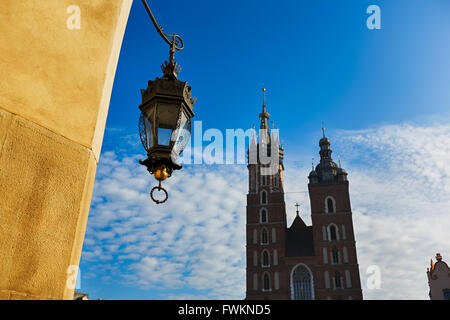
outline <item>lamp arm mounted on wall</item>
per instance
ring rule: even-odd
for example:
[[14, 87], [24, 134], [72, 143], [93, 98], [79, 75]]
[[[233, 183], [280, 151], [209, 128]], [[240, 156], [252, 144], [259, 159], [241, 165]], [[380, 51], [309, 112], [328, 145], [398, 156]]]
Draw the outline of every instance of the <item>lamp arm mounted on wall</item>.
[[170, 45], [170, 62], [174, 63], [174, 55], [176, 50], [183, 50], [184, 48], [184, 43], [182, 39], [179, 35], [174, 34], [170, 34], [163, 32], [163, 28], [158, 24], [146, 0], [142, 0], [143, 3], [146, 9], [148, 14], [152, 21], [157, 31], [164, 40], [166, 43]]

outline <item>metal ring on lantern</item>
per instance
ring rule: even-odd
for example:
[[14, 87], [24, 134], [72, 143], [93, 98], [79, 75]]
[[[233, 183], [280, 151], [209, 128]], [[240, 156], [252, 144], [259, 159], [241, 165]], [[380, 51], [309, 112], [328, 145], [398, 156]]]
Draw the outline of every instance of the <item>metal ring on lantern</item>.
[[[151, 199], [157, 204], [160, 204], [166, 202], [168, 199], [168, 192], [161, 186], [161, 182], [160, 181], [159, 186], [154, 187], [150, 192]], [[155, 190], [162, 191], [165, 193], [165, 198], [162, 200], [158, 200], [154, 198], [153, 194]]]

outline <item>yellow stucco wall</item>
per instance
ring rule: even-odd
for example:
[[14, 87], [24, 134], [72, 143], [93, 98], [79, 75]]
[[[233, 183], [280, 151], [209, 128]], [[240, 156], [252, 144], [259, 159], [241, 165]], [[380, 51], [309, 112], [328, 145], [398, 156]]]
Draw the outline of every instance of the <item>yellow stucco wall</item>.
[[[132, 0], [32, 0], [20, 1], [6, 0], [0, 2], [0, 119], [0, 299], [72, 299], [73, 287], [67, 285], [69, 266], [77, 266], [79, 262], [95, 176], [117, 62]], [[78, 12], [67, 9], [74, 5], [80, 9], [79, 21], [74, 15]]]

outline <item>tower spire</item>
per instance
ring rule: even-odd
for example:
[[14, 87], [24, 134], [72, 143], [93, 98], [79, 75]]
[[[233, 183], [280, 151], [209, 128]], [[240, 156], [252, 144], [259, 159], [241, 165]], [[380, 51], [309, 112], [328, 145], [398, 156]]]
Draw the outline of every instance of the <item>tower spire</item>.
[[264, 88], [262, 89], [263, 97], [263, 107], [262, 112], [259, 116], [261, 121], [261, 125], [260, 127], [261, 129], [265, 129], [267, 132], [269, 138], [270, 136], [269, 131], [270, 129], [268, 123], [268, 119], [270, 118], [270, 114], [266, 111], [265, 96], [266, 88]]
[[262, 89], [263, 95], [263, 112], [265, 112], [265, 96], [266, 88], [264, 88]]

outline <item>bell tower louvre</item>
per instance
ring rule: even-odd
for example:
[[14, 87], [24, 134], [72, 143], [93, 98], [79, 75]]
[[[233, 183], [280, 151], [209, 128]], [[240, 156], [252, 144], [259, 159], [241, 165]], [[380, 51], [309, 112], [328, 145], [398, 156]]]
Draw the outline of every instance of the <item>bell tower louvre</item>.
[[[255, 136], [250, 140], [248, 165], [249, 175], [249, 190], [247, 195], [246, 220], [246, 300], [289, 300], [362, 299], [362, 295], [353, 228], [347, 176], [347, 172], [333, 162], [331, 156], [330, 141], [324, 134], [319, 143], [321, 161], [310, 173], [308, 186], [311, 205], [312, 226], [307, 226], [301, 218], [297, 208], [297, 214], [291, 226], [287, 228], [286, 207], [284, 197], [283, 166], [283, 149], [279, 144], [279, 136], [270, 132], [268, 125], [269, 114], [266, 109], [264, 92], [263, 88], [263, 108], [260, 117], [261, 121], [259, 139]], [[278, 151], [275, 170], [268, 170], [268, 165], [260, 154], [270, 154]]]

